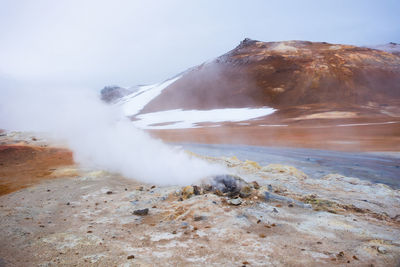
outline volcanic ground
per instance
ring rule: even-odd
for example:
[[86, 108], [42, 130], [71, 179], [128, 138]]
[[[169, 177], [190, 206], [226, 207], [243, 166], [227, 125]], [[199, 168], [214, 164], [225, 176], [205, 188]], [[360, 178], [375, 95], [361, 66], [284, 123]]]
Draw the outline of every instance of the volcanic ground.
[[[317, 266], [330, 266], [396, 266], [400, 261], [400, 223], [400, 194], [399, 190], [377, 183], [333, 173], [319, 177], [311, 176], [294, 167], [278, 164], [272, 161], [261, 165], [254, 161], [240, 160], [235, 157], [206, 157], [187, 152], [194, 157], [225, 166], [233, 175], [224, 174], [184, 187], [147, 184], [98, 169], [89, 169], [71, 162], [71, 153], [40, 136], [29, 133], [5, 132], [0, 138], [1, 146], [0, 155], [2, 187], [7, 180], [7, 189], [0, 198], [0, 266], [147, 266], [162, 265], [185, 266]], [[32, 179], [25, 185], [28, 173]]]

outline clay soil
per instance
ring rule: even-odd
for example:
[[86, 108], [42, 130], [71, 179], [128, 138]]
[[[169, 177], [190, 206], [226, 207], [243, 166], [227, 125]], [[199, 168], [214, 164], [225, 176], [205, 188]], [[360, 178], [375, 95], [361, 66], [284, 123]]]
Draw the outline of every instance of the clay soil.
[[53, 171], [58, 167], [73, 164], [72, 152], [63, 148], [55, 148], [43, 147], [21, 144], [0, 145], [0, 196], [38, 183], [43, 180], [54, 178], [52, 175]]
[[151, 135], [167, 142], [189, 142], [215, 144], [219, 143], [226, 144], [239, 144], [269, 146], [299, 147], [345, 151], [400, 151], [400, 123], [394, 123], [392, 124], [370, 125], [336, 127], [327, 125], [317, 126], [299, 126], [291, 125], [283, 127], [276, 126], [264, 127], [248, 125], [241, 126], [235, 125], [229, 125], [222, 127], [210, 127], [186, 129], [160, 130], [154, 130], [150, 131]]

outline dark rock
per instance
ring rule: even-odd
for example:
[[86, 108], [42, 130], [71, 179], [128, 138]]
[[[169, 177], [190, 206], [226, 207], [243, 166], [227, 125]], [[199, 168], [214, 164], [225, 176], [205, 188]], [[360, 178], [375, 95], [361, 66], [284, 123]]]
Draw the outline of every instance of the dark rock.
[[118, 86], [105, 86], [101, 91], [101, 98], [104, 102], [109, 103], [115, 102], [117, 100], [127, 95], [132, 93], [132, 91], [126, 89]]
[[194, 221], [200, 221], [205, 220], [208, 218], [206, 216], [198, 215], [199, 216], [194, 216], [193, 220], [194, 218]]
[[149, 209], [147, 208], [143, 209], [139, 209], [134, 211], [133, 213], [134, 215], [138, 215], [143, 216], [148, 215]]
[[110, 191], [107, 191], [106, 194], [112, 194], [114, 192]]
[[[225, 195], [229, 197], [233, 198], [240, 195], [240, 192], [243, 187], [248, 186], [250, 189], [251, 187], [248, 183], [238, 176], [225, 174], [223, 175], [218, 175], [211, 178], [210, 181], [211, 184], [207, 184], [202, 186], [205, 192], [210, 191], [214, 192], [215, 194], [220, 196]], [[243, 191], [243, 195], [247, 195], [247, 193]]]
[[134, 259], [136, 257], [134, 255], [130, 255], [126, 258], [129, 259]]
[[251, 184], [252, 185], [254, 189], [258, 190], [260, 187], [260, 186], [256, 181], [252, 181]]
[[193, 189], [195, 195], [200, 195], [201, 193], [201, 188], [199, 186], [195, 185], [194, 184]]

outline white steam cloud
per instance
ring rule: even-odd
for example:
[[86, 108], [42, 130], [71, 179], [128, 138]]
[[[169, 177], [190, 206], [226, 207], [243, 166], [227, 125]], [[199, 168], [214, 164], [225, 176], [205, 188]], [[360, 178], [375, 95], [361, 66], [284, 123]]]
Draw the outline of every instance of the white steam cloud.
[[212, 175], [220, 174], [225, 171], [223, 167], [216, 165], [212, 165], [200, 159], [191, 157], [182, 150], [172, 147], [152, 138], [146, 133], [135, 128], [129, 120], [123, 116], [118, 107], [106, 105], [100, 101], [97, 93], [84, 89], [53, 89], [27, 90], [2, 90], [0, 104], [0, 128], [11, 130], [32, 131], [49, 133], [53, 137], [66, 141], [69, 147], [74, 153], [74, 160], [85, 166], [95, 167], [110, 171], [119, 173], [125, 176], [146, 182], [164, 185], [181, 185], [190, 184], [202, 178]]

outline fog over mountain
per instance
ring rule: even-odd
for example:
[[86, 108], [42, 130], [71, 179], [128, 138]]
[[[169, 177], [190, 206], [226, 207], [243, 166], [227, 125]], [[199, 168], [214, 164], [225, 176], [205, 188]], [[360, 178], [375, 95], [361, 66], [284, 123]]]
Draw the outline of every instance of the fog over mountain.
[[360, 45], [374, 45], [400, 41], [400, 25], [398, 15], [400, 5], [399, 1], [336, 1], [326, 2], [310, 0], [306, 1], [254, 1], [250, 3], [241, 1], [184, 1], [180, 0], [160, 1], [56, 1], [44, 0], [40, 1], [0, 1], [0, 8], [0, 85], [11, 84], [6, 80], [13, 80], [28, 86], [86, 86], [97, 90], [108, 84], [117, 84], [123, 86], [152, 83], [164, 80], [184, 70], [225, 53], [246, 37], [266, 41], [301, 40]]

